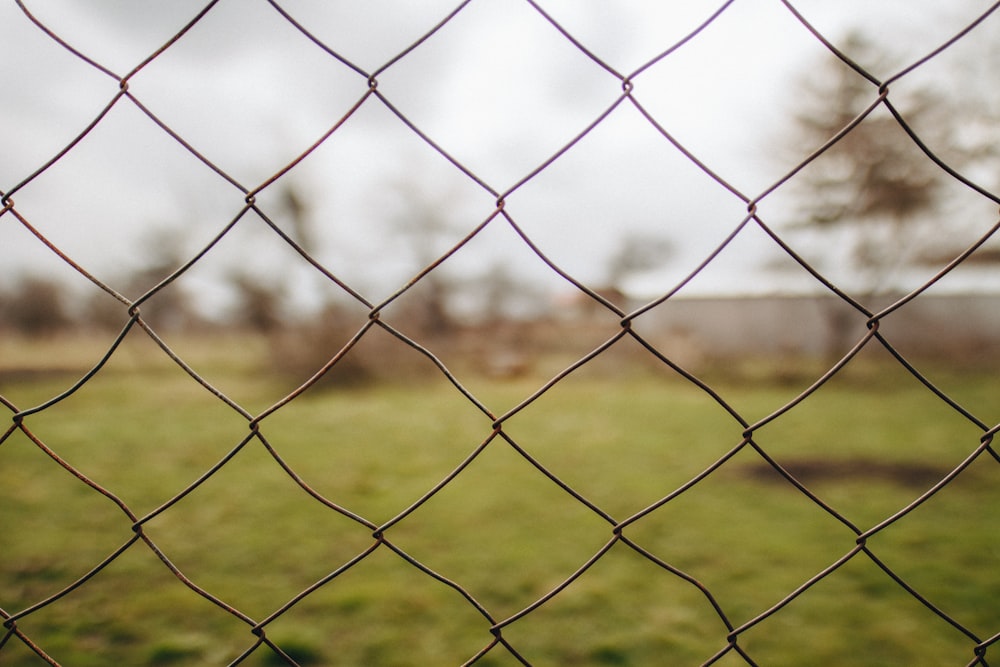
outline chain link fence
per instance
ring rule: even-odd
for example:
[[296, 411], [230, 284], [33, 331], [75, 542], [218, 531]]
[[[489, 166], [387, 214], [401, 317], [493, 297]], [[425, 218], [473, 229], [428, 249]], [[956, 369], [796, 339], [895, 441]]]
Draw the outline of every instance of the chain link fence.
[[[536, 22], [538, 32], [598, 68], [614, 99], [555, 151], [505, 184], [478, 171], [462, 146], [446, 145], [395, 97], [391, 78], [478, 5], [466, 0], [373, 69], [354, 63], [297, 2], [267, 1], [274, 31], [292, 31], [307, 49], [345, 77], [353, 97], [297, 155], [252, 183], [238, 157], [214, 159], [145, 98], [158, 67], [196, 30], [216, 29], [217, 0], [193, 12], [181, 29], [129, 69], [115, 70], [42, 17], [42, 8], [17, 0], [17, 31], [28, 31], [74, 63], [108, 79], [114, 90], [79, 134], [2, 188], [0, 244], [26, 231], [44, 272], [68, 273], [98, 292], [124, 327], [89, 353], [89, 370], [66, 387], [42, 383], [34, 393], [7, 379], [0, 399], [10, 418], [0, 438], [0, 477], [9, 525], [1, 532], [0, 661], [6, 664], [107, 664], [103, 640], [126, 648], [138, 664], [603, 664], [945, 664], [921, 653], [930, 637], [947, 636], [951, 665], [986, 665], [1000, 633], [996, 524], [979, 520], [996, 514], [996, 381], [986, 382], [974, 397], [901, 350], [892, 325], [957, 271], [984, 257], [996, 228], [997, 192], [942, 152], [896, 105], [895, 91], [992, 20], [997, 5], [981, 8], [944, 41], [885, 77], [866, 69], [837, 37], [825, 35], [790, 0], [773, 4], [846, 69], [865, 103], [817, 146], [808, 146], [780, 178], [750, 194], [672, 132], [671, 121], [645, 105], [644, 80], [747, 3], [725, 2], [630, 72], [601, 57], [546, 2], [510, 2]], [[641, 119], [662, 152], [681, 156], [743, 211], [686, 275], [637, 305], [550, 257], [519, 215], [519, 197], [601, 129], [629, 111]], [[881, 113], [922, 160], [990, 212], [971, 221], [979, 230], [906, 294], [871, 299], [801, 252], [797, 240], [767, 220], [766, 204], [806, 180], [808, 171], [851, 141]], [[359, 287], [295, 227], [296, 197], [268, 201], [318, 152], [351, 132], [356, 117], [376, 107], [467, 186], [490, 198], [490, 209], [424, 258], [415, 276], [386, 291]], [[73, 195], [44, 189], [46, 174], [77, 154], [122, 106], [197, 161], [206, 179], [222, 179], [234, 216], [204, 221], [214, 235], [135, 296], [64, 247], [19, 197], [41, 189], [49, 199]], [[760, 234], [833, 302], [849, 324], [832, 361], [781, 386], [729, 383], [687, 362], [680, 340], [660, 337], [656, 319], [680, 308], [687, 287], [722, 263], [741, 239]], [[291, 250], [280, 265], [262, 269], [263, 281], [304, 267], [360, 315], [347, 327], [323, 324], [306, 337], [297, 319], [265, 309], [257, 327], [283, 337], [285, 354], [316, 347], [321, 357], [287, 395], [257, 407], [260, 374], [243, 373], [250, 388], [214, 381], [215, 364], [232, 352], [232, 338], [204, 336], [208, 349], [189, 347], [183, 329], [146, 315], [157, 308], [169, 313], [168, 298], [241, 229], [262, 223], [269, 243]], [[559, 366], [542, 381], [481, 382], [482, 367], [513, 373], [529, 344], [495, 321], [461, 338], [395, 316], [464, 252], [502, 227], [554, 278], [590, 304], [585, 316], [554, 326], [557, 305], [530, 321], [556, 333], [541, 352]], [[942, 431], [928, 434], [936, 467], [905, 444], [883, 461], [836, 453], [837, 436], [859, 439], [854, 449], [877, 448], [871, 424], [884, 418], [873, 398], [838, 408], [821, 397], [852, 373], [875, 373], [875, 391], [891, 396], [913, 390]], [[445, 389], [414, 384], [321, 393], [321, 383], [345, 375], [366, 347], [399, 368], [410, 358]], [[536, 434], [563, 424], [567, 459], [586, 460], [589, 442], [618, 437], [593, 417], [594, 408], [648, 417], [591, 468], [574, 468]], [[147, 635], [123, 627], [151, 622], [111, 574], [118, 571], [180, 613]], [[637, 375], [611, 373], [573, 385], [606, 358], [615, 367], [626, 345], [646, 363]], [[217, 579], [183, 552], [203, 542], [238, 581]], [[725, 440], [696, 470], [669, 463], [671, 453]], [[267, 547], [217, 538], [247, 516]], [[245, 466], [258, 455], [297, 490], [290, 506], [284, 485]], [[773, 542], [786, 517], [809, 514], [811, 529]], [[119, 512], [112, 523], [125, 538], [111, 546], [98, 524], [109, 503]], [[407, 436], [420, 442], [386, 453], [368, 479], [374, 449]], [[840, 427], [802, 414], [805, 405], [842, 411]], [[205, 503], [205, 488], [231, 487], [234, 507]], [[64, 407], [99, 385], [106, 398], [77, 412]], [[149, 376], [121, 386], [111, 367], [131, 364]], [[309, 456], [294, 444], [307, 430], [327, 444]], [[156, 504], [131, 499], [125, 480], [160, 494]], [[270, 606], [241, 602], [244, 587], [270, 591]], [[904, 478], [905, 503], [883, 490], [882, 477]], [[79, 455], [81, 439], [109, 458], [97, 466]], [[643, 440], [668, 459], [645, 459], [629, 449]], [[226, 625], [217, 644], [205, 638], [208, 617]], [[72, 482], [57, 508], [45, 505], [47, 492]], [[206, 109], [234, 90], [197, 93]], [[553, 649], [571, 627], [578, 652]], [[674, 550], [677, 544], [705, 545], [696, 560]], [[930, 538], [916, 518], [929, 510], [937, 529]], [[823, 589], [839, 611], [810, 606]], [[447, 462], [447, 470], [425, 466], [428, 449]], [[770, 588], [759, 603], [732, 592]], [[617, 190], [597, 185], [597, 196], [616, 205]], [[522, 584], [519, 569], [539, 570], [538, 583]], [[642, 569], [638, 585], [619, 578], [628, 569]], [[503, 355], [488, 342], [513, 335]], [[697, 649], [682, 648], [686, 634], [702, 637]], [[259, 101], [282, 93], [264, 89], [247, 93]], [[532, 539], [507, 554], [516, 532]], [[889, 361], [872, 369], [861, 358], [874, 355]], [[640, 481], [655, 497], [629, 495]], [[246, 250], [244, 265], [256, 270], [256, 251]], [[401, 489], [408, 502], [386, 495], [385, 487]], [[273, 583], [303, 580], [292, 593]], [[831, 478], [848, 481], [845, 491], [826, 486]], [[340, 652], [350, 643], [367, 645], [361, 653]], [[576, 609], [590, 593], [595, 612]], [[20, 352], [5, 347], [8, 369]], [[496, 495], [476, 506], [477, 491]], [[135, 410], [139, 395], [155, 407]], [[683, 523], [683, 514], [715, 520]], [[371, 246], [390, 246], [373, 231]], [[333, 186], [351, 174], [329, 173]], [[810, 441], [832, 449], [827, 458]]]

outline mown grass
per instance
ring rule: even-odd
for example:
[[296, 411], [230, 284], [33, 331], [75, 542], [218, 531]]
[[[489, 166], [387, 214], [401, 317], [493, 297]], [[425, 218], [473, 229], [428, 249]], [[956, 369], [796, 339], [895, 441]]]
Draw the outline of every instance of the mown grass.
[[[464, 589], [497, 623], [516, 615], [555, 588], [613, 539], [613, 526], [668, 497], [741, 443], [746, 424], [755, 424], [754, 443], [791, 470], [843, 519], [833, 516], [768, 468], [748, 445], [715, 472], [622, 530], [628, 540], [705, 585], [733, 627], [748, 623], [855, 548], [857, 537], [906, 506], [977, 448], [982, 430], [884, 358], [860, 359], [778, 419], [767, 420], [810, 384], [810, 373], [777, 382], [768, 373], [708, 378], [735, 416], [710, 396], [668, 370], [572, 374], [503, 421], [504, 438], [492, 437], [493, 423], [540, 387], [545, 377], [502, 381], [473, 376], [460, 378], [492, 416], [482, 412], [430, 365], [423, 381], [307, 393], [262, 419], [253, 438], [246, 417], [192, 380], [140, 334], [130, 336], [106, 366], [79, 390], [22, 420], [28, 432], [142, 518], [142, 531], [184, 577], [252, 620], [241, 620], [185, 586], [141, 540], [76, 590], [17, 620], [18, 628], [63, 665], [230, 664], [256, 642], [251, 627], [376, 544], [371, 526], [381, 526], [390, 545]], [[728, 628], [703, 591], [619, 541], [557, 596], [502, 629], [502, 635], [525, 660], [538, 665], [700, 665], [727, 645]], [[460, 665], [491, 643], [490, 622], [459, 591], [426, 574], [384, 544], [265, 624], [266, 635], [301, 665]], [[760, 665], [932, 665], [968, 663], [976, 643], [907, 593], [865, 553], [860, 554], [738, 638], [740, 647]], [[131, 519], [113, 502], [62, 469], [25, 434], [15, 431], [0, 446], [0, 610], [13, 615], [59, 592], [134, 537]], [[982, 640], [997, 632], [1000, 613], [998, 468], [988, 452], [924, 505], [867, 539], [868, 550], [912, 588]], [[243, 361], [256, 352], [242, 343], [218, 347], [197, 343], [180, 351], [186, 360], [250, 415], [260, 415], [289, 389]], [[0, 373], [0, 393], [20, 410], [44, 404], [70, 387], [79, 373]], [[995, 376], [939, 372], [933, 379], [984, 424], [999, 420]], [[0, 649], [0, 663], [19, 666], [45, 664], [12, 637]], [[265, 441], [313, 492], [371, 524], [340, 514], [312, 497], [277, 464]], [[441, 491], [404, 513], [488, 440], [480, 454]], [[515, 450], [519, 447], [597, 509], [589, 509]], [[243, 665], [286, 664], [266, 646], [252, 652]], [[500, 645], [477, 664], [520, 664]], [[175, 497], [230, 454], [227, 464], [177, 501]], [[58, 357], [57, 371], [77, 366], [71, 355]], [[747, 664], [732, 651], [715, 664]]]

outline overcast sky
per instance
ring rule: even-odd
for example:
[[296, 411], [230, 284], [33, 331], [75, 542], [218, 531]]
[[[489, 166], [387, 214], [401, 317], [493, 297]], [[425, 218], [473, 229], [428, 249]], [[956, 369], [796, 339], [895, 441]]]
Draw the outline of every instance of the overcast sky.
[[[377, 300], [414, 274], [420, 260], [392, 230], [407, 210], [434, 210], [451, 229], [438, 240], [442, 249], [482, 222], [494, 208], [497, 193], [506, 193], [608, 109], [623, 92], [618, 78], [575, 47], [533, 8], [522, 0], [473, 0], [437, 34], [377, 75], [379, 93], [475, 177], [467, 175], [427, 145], [380, 101], [370, 96], [319, 149], [257, 198], [264, 210], [293, 234], [279, 195], [287, 183], [308, 201], [314, 254], [336, 274]], [[456, 0], [421, 2], [342, 2], [283, 0], [281, 7], [360, 72], [333, 58], [293, 28], [264, 0], [221, 0], [187, 35], [129, 79], [130, 94], [243, 188], [253, 191], [330, 129], [365, 96], [368, 78], [456, 8]], [[651, 290], [665, 290], [690, 271], [738, 225], [746, 204], [701, 172], [626, 101], [572, 150], [507, 196], [507, 211], [547, 256], [577, 278], [598, 285], [621, 233], [633, 230], [669, 239], [676, 248]], [[126, 99], [120, 99], [96, 128], [63, 158], [12, 195], [18, 211], [72, 259], [111, 284], [125, 271], [143, 266], [169, 236], [190, 257], [224, 227], [243, 205], [243, 192], [190, 154]], [[799, 82], [824, 56], [824, 49], [779, 0], [734, 0], [704, 32], [634, 77], [634, 97], [675, 139], [745, 196], [755, 198], [793, 166], [796, 158], [777, 148], [795, 105]], [[29, 0], [24, 3], [38, 19], [113, 76], [71, 55], [31, 23], [12, 1], [0, 6], [0, 68], [2, 74], [0, 190], [14, 189], [82, 132], [118, 93], [118, 79], [130, 72], [203, 8], [203, 0]], [[538, 4], [615, 73], [630, 74], [682, 39], [719, 9], [723, 2], [594, 2], [539, 0]], [[898, 63], [910, 63], [951, 36], [992, 3], [982, 0], [956, 2], [797, 0], [793, 5], [835, 44], [856, 27], [887, 45]], [[266, 273], [288, 266], [291, 256], [257, 221], [247, 219], [191, 273], [190, 284], [204, 286], [239, 264]], [[447, 265], [452, 272], [476, 274], [501, 264], [555, 286], [561, 284], [499, 220]], [[774, 260], [775, 247], [751, 227], [690, 286], [691, 291], [744, 291], [763, 276], [753, 268]], [[55, 275], [71, 274], [38, 241], [5, 220], [0, 225], [0, 265]], [[779, 195], [762, 202], [761, 217], [778, 220], [788, 212]], [[975, 56], [978, 41], [970, 39], [964, 57]]]

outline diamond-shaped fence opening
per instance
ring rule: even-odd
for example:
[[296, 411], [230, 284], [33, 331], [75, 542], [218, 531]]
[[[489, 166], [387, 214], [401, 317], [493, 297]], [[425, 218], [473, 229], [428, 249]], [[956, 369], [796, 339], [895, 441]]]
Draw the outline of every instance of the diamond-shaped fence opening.
[[171, 664], [564, 664], [781, 665], [990, 664], [1000, 632], [996, 559], [1000, 336], [997, 223], [1000, 102], [994, 73], [1000, 4], [744, 2], [588, 6], [556, 0], [477, 0], [369, 5], [286, 0], [93, 6], [14, 0], [0, 7], [0, 137], [0, 412], [0, 662], [6, 665]]

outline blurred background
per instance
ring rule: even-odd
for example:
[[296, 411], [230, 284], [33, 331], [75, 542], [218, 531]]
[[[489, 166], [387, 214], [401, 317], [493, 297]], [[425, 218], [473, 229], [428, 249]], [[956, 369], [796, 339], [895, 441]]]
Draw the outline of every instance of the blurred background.
[[[699, 336], [726, 335], [725, 315], [752, 297], [797, 297], [773, 312], [756, 305], [735, 318], [758, 317], [759, 345], [781, 336], [768, 322], [797, 320], [796, 335], [777, 346], [827, 345], [844, 351], [837, 305], [816, 307], [832, 291], [792, 257], [793, 252], [833, 285], [874, 309], [920, 287], [968, 247], [982, 240], [996, 223], [1000, 102], [994, 64], [1000, 55], [998, 19], [991, 15], [943, 53], [909, 72], [908, 68], [981, 17], [990, 2], [800, 2], [791, 7], [777, 1], [654, 3], [501, 2], [353, 3], [344, 2], [212, 3], [190, 30], [150, 58], [206, 7], [201, 1], [156, 2], [10, 3], [0, 10], [5, 89], [0, 114], [4, 143], [0, 187], [17, 212], [0, 225], [3, 327], [38, 333], [73, 326], [119, 330], [129, 319], [127, 307], [208, 248], [208, 252], [144, 302], [144, 312], [157, 327], [268, 327], [355, 306], [361, 318], [488, 221], [476, 235], [399, 299], [397, 311], [434, 328], [570, 314], [598, 304], [580, 288], [603, 294], [626, 313], [669, 295], [672, 300], [644, 319], [662, 330], [681, 320]], [[805, 160], [878, 99], [878, 86], [835, 58], [803, 21], [880, 82], [893, 78], [888, 99], [930, 151], [971, 185], [961, 183], [921, 152], [883, 105], [877, 108], [845, 139], [797, 172]], [[990, 241], [929, 291], [936, 295], [993, 296], [1000, 288], [997, 242]], [[975, 300], [960, 309], [977, 315], [977, 337], [997, 335], [992, 306]], [[124, 297], [116, 300], [80, 271]], [[745, 219], [752, 200], [758, 219]]]

